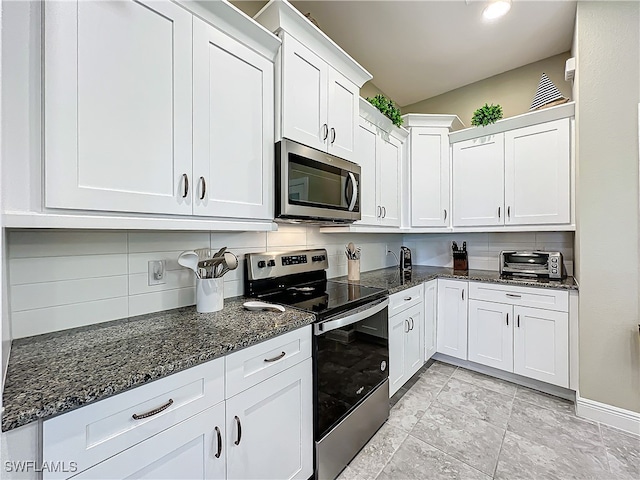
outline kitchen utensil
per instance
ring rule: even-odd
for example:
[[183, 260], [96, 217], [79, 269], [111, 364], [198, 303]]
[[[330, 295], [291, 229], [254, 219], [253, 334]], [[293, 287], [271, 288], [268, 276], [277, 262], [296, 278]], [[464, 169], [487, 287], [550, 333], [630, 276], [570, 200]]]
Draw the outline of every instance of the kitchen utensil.
[[215, 269], [218, 265], [225, 261], [223, 257], [219, 257], [217, 258], [213, 258], [207, 259], [200, 261], [197, 265], [199, 269], [203, 269], [206, 271], [206, 275], [201, 278], [213, 278]]
[[178, 258], [178, 264], [186, 268], [190, 269], [199, 277], [198, 268], [198, 255], [193, 251], [185, 251], [180, 254]]
[[221, 257], [224, 253], [226, 251], [227, 247], [225, 246], [226, 247], [222, 247], [218, 252], [214, 254], [211, 258], [216, 258]]
[[284, 306], [258, 301], [250, 301], [243, 303], [243, 307], [248, 310], [254, 311], [263, 310], [272, 310], [281, 312], [285, 312], [286, 310]]
[[198, 256], [200, 260], [202, 260], [209, 259], [213, 257], [213, 250], [210, 248], [202, 248], [198, 249], [193, 250]]
[[351, 241], [345, 248], [345, 253], [347, 257], [348, 260], [359, 260], [360, 256], [361, 248], [359, 247], [356, 248], [354, 244]]
[[[215, 276], [217, 278], [221, 277], [231, 270], [235, 270], [238, 265], [238, 260], [236, 255], [230, 252], [225, 252], [223, 256], [223, 262], [221, 263], [222, 267], [219, 272], [216, 273]], [[215, 268], [218, 270], [218, 267]]]

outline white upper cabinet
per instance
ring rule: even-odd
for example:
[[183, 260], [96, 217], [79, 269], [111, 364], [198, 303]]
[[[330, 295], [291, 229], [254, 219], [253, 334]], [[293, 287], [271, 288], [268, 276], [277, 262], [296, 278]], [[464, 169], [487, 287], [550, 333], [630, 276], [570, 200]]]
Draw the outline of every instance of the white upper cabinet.
[[570, 222], [570, 120], [566, 118], [555, 121], [504, 132], [505, 164], [505, 203], [506, 213], [505, 224], [510, 225], [545, 224], [561, 224]]
[[45, 82], [44, 86], [45, 136], [45, 203], [47, 207], [158, 213], [192, 214], [191, 156], [192, 78], [192, 14], [170, 1], [82, 2], [45, 2]]
[[403, 115], [404, 124], [409, 130], [408, 181], [409, 195], [405, 194], [404, 198], [407, 203], [409, 227], [448, 227], [451, 223], [450, 192], [450, 153], [449, 132], [451, 128], [464, 126], [457, 115], [414, 114]]
[[378, 189], [378, 169], [377, 160], [378, 156], [377, 151], [380, 141], [377, 134], [375, 126], [363, 119], [360, 120], [356, 146], [358, 153], [357, 162], [361, 168], [360, 196], [361, 224], [377, 225], [380, 214], [379, 204], [377, 195]]
[[453, 226], [487, 226], [500, 225], [504, 223], [504, 156], [503, 150], [504, 140], [502, 133], [456, 143], [453, 146]]
[[199, 19], [194, 18], [193, 35], [193, 143], [194, 215], [268, 219], [273, 217], [274, 121], [274, 106], [273, 63], [269, 60]]
[[566, 104], [536, 112], [532, 112], [500, 121], [487, 127], [477, 127], [452, 133], [449, 138], [452, 144], [453, 227], [521, 227], [531, 231], [531, 226], [557, 225], [567, 229], [573, 225], [572, 202], [573, 193], [571, 145], [572, 139], [572, 117], [575, 109], [574, 104]]
[[380, 137], [378, 152], [378, 158], [379, 198], [379, 202], [381, 209], [380, 224], [387, 226], [400, 226], [400, 178], [401, 156], [401, 143], [391, 136], [387, 139]]
[[329, 127], [328, 146], [328, 152], [339, 157], [355, 161], [356, 155], [355, 146], [359, 115], [359, 88], [336, 70], [329, 66], [328, 77], [329, 81], [328, 96], [328, 118], [327, 123]]
[[326, 151], [329, 132], [327, 122], [328, 100], [328, 74], [329, 66], [315, 54], [291, 36], [285, 36], [282, 49], [282, 129], [282, 137], [297, 141], [313, 148]]
[[359, 88], [373, 77], [286, 0], [276, 0], [269, 3], [255, 16], [255, 20], [268, 30], [276, 33], [282, 40], [279, 71], [276, 77], [276, 139], [286, 138], [350, 161], [356, 161], [356, 145], [358, 133], [358, 106]]

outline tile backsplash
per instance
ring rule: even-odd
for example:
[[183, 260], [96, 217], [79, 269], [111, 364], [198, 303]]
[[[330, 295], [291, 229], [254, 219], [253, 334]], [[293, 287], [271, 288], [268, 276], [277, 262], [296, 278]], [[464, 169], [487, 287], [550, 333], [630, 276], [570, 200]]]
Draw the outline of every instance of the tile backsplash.
[[[217, 248], [225, 246], [240, 258], [239, 268], [225, 275], [225, 298], [243, 294], [244, 253], [311, 248], [326, 248], [329, 256], [329, 278], [347, 274], [344, 246], [351, 241], [362, 248], [361, 270], [366, 271], [397, 265], [395, 256], [385, 254], [387, 247], [397, 254], [402, 243], [412, 249], [414, 265], [452, 266], [451, 240], [461, 245], [466, 240], [469, 254], [469, 268], [498, 270], [498, 253], [504, 249], [545, 249], [562, 251], [570, 274], [572, 271], [573, 249], [573, 233], [481, 233], [459, 234], [322, 234], [317, 227], [281, 225], [278, 232], [203, 232], [11, 230], [8, 237], [9, 294], [12, 339], [195, 304], [195, 279], [193, 273], [177, 265], [177, 257], [184, 250], [206, 247]], [[165, 284], [148, 286], [148, 261], [166, 260]]]
[[[395, 257], [385, 255], [386, 246], [398, 253], [402, 240], [401, 234], [368, 235], [364, 234], [322, 234], [317, 227], [284, 225], [276, 232], [195, 232], [14, 230], [9, 232], [8, 243], [9, 291], [12, 339], [195, 304], [195, 278], [192, 272], [177, 265], [177, 257], [184, 250], [207, 247], [218, 248], [225, 246], [240, 258], [239, 268], [225, 275], [225, 297], [242, 296], [244, 276], [243, 260], [246, 253], [273, 250], [288, 250], [319, 247], [326, 248], [329, 256], [328, 277], [346, 275], [345, 244], [351, 241], [362, 247], [361, 267], [363, 271], [396, 265]], [[166, 260], [165, 284], [148, 286], [148, 261]]]

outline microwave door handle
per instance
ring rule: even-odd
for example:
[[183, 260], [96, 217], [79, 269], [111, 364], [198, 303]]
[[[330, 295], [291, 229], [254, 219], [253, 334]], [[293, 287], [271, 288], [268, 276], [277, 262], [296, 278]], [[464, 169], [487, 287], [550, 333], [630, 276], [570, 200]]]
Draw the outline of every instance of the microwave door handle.
[[339, 328], [341, 328], [363, 320], [384, 310], [389, 305], [389, 300], [386, 299], [363, 311], [334, 320], [331, 320], [315, 324], [314, 333], [317, 336]]
[[348, 176], [350, 179], [352, 183], [353, 187], [353, 192], [352, 197], [349, 204], [348, 211], [353, 211], [354, 208], [358, 198], [358, 186], [357, 181], [354, 174], [352, 172], [348, 172]]

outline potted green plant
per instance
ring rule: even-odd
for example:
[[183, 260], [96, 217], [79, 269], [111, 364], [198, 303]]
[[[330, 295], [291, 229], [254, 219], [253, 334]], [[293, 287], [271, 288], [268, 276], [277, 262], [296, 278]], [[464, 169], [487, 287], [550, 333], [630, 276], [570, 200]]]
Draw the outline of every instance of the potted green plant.
[[384, 95], [379, 94], [372, 98], [368, 97], [365, 99], [370, 102], [374, 106], [383, 114], [391, 120], [393, 124], [399, 127], [403, 124], [403, 119], [401, 118], [401, 114], [400, 110], [391, 99], [386, 98]]
[[471, 122], [472, 126], [486, 126], [494, 123], [502, 118], [503, 114], [502, 108], [499, 104], [497, 105], [489, 105], [485, 103], [485, 105], [476, 110], [473, 114]]

